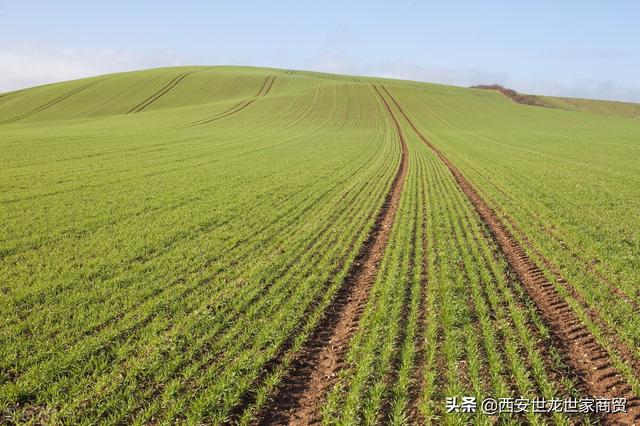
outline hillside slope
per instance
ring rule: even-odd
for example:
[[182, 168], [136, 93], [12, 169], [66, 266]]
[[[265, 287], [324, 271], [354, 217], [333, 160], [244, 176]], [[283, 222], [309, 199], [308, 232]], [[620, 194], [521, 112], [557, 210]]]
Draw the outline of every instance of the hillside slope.
[[636, 119], [640, 119], [640, 104], [636, 103], [611, 101], [596, 100], [575, 98], [560, 97], [540, 96], [544, 101], [558, 108], [574, 111], [590, 112], [590, 113]]
[[492, 85], [482, 85], [472, 86], [471, 89], [491, 90], [500, 93], [511, 100], [516, 103], [541, 107], [562, 109], [569, 111], [575, 111], [626, 118], [631, 118], [635, 119], [640, 118], [640, 104], [636, 103], [575, 98], [546, 96], [523, 94], [499, 85], [494, 84]]
[[[588, 395], [628, 397], [629, 413], [608, 419], [628, 423], [640, 419], [636, 395], [640, 395], [640, 215], [640, 120], [516, 104], [497, 92], [405, 81], [264, 68], [203, 66], [169, 68], [114, 74], [43, 86], [0, 95], [0, 302], [0, 410], [6, 422], [22, 424], [133, 423], [250, 424], [260, 422], [307, 424], [323, 419], [327, 423], [460, 424], [470, 422], [469, 413], [448, 412], [443, 402], [449, 396], [557, 398]], [[571, 423], [571, 415], [556, 413], [540, 419], [534, 413], [501, 414], [505, 423]], [[491, 420], [478, 413], [478, 423]]]

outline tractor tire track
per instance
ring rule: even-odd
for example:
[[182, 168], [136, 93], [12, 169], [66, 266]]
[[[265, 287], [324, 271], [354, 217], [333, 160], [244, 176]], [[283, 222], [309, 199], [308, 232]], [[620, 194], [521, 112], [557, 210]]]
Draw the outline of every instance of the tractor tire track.
[[[616, 331], [614, 326], [610, 320], [607, 320], [595, 306], [587, 300], [583, 293], [578, 291], [576, 287], [565, 277], [557, 266], [543, 255], [539, 249], [535, 247], [530, 239], [519, 227], [512, 218], [502, 211], [503, 219], [510, 225], [512, 234], [516, 237], [520, 239], [521, 243], [544, 267], [555, 279], [558, 283], [562, 285], [566, 290], [583, 308], [591, 321], [592, 321], [599, 327], [601, 332], [607, 337], [623, 361], [629, 365], [633, 371], [640, 371], [640, 358], [632, 343], [626, 343]], [[613, 296], [623, 300], [634, 307], [636, 310], [640, 309], [635, 301], [631, 299], [620, 289], [610, 284], [609, 289]], [[569, 252], [578, 260], [581, 259], [577, 254]], [[592, 265], [587, 260], [583, 260], [585, 265]], [[548, 234], [554, 239], [554, 233]]]
[[294, 361], [290, 372], [280, 385], [277, 393], [264, 418], [259, 421], [263, 424], [316, 424], [320, 422], [321, 408], [326, 395], [337, 379], [337, 373], [341, 366], [343, 356], [347, 349], [350, 340], [357, 328], [360, 317], [363, 312], [372, 286], [378, 274], [379, 266], [384, 254], [399, 205], [408, 169], [408, 150], [402, 130], [391, 108], [377, 87], [373, 86], [392, 119], [402, 147], [401, 162], [371, 231], [352, 265], [342, 286], [336, 295], [334, 302], [319, 322], [306, 345], [300, 352], [299, 358]]
[[[242, 395], [239, 404], [234, 407], [229, 414], [227, 424], [237, 424], [240, 416], [256, 402], [256, 395], [255, 391], [265, 384], [281, 365], [283, 359], [291, 359], [296, 355], [292, 353], [295, 342], [305, 330], [313, 329], [313, 325], [308, 327], [307, 318], [314, 316], [316, 310], [322, 305], [327, 293], [331, 291], [330, 287], [336, 276], [347, 270], [345, 266], [352, 248], [357, 246], [357, 234], [348, 243], [349, 250], [338, 261], [337, 266], [324, 281], [324, 285], [313, 298], [313, 301], [309, 303], [301, 316], [302, 320], [290, 332], [288, 336], [268, 362], [262, 366], [261, 370], [252, 383]], [[314, 251], [321, 237], [325, 235], [341, 216], [349, 217], [354, 214], [352, 210], [338, 214], [334, 213], [322, 229], [300, 252], [307, 253]], [[352, 194], [353, 187], [346, 191], [342, 198], [342, 202], [351, 205], [368, 189], [365, 185]], [[281, 274], [270, 281], [277, 282], [297, 263], [307, 264], [311, 261], [307, 258], [298, 258], [285, 266]], [[251, 303], [261, 297], [264, 299], [264, 291], [268, 290], [271, 285], [269, 284], [258, 294], [253, 298]], [[226, 354], [220, 353], [215, 355], [215, 362], [219, 364], [223, 361]], [[202, 367], [210, 368], [211, 361], [207, 361]], [[330, 245], [334, 245], [337, 241], [333, 239]], [[289, 288], [286, 292], [291, 292], [294, 288]], [[239, 316], [229, 322], [234, 323]], [[357, 171], [350, 176], [358, 175]], [[361, 166], [359, 170], [365, 167]]]
[[[629, 342], [628, 335], [625, 340], [615, 331], [615, 320], [608, 317], [603, 316], [601, 311], [597, 309], [597, 302], [591, 302], [584, 296], [584, 290], [580, 291], [561, 273], [560, 269], [539, 250], [525, 233], [495, 200], [491, 200], [486, 194], [479, 192], [479, 196], [487, 201], [488, 206], [503, 222], [522, 247], [530, 253], [534, 260], [559, 283], [584, 310], [591, 321], [599, 327], [603, 335], [607, 338], [619, 357], [634, 371], [640, 371], [640, 356], [634, 344]], [[560, 246], [581, 265], [585, 274], [591, 274], [602, 285], [607, 287], [613, 297], [625, 302], [635, 309], [640, 309], [640, 304], [619, 287], [614, 284], [605, 274], [595, 268], [594, 262], [578, 254], [578, 249], [566, 241], [553, 226], [549, 227], [537, 217], [535, 220], [541, 231], [545, 233]], [[496, 191], [506, 198], [515, 201], [514, 196], [492, 180], [488, 174], [482, 172], [476, 168], [471, 169], [490, 182]]]
[[580, 320], [568, 303], [564, 300], [543, 272], [527, 254], [505, 225], [499, 220], [496, 214], [486, 203], [471, 184], [449, 159], [422, 134], [395, 98], [384, 88], [418, 137], [425, 143], [448, 168], [460, 188], [472, 204], [483, 221], [491, 231], [497, 243], [507, 260], [552, 331], [560, 343], [569, 363], [579, 374], [586, 390], [596, 397], [627, 398], [627, 412], [603, 414], [603, 419], [606, 424], [619, 424], [630, 425], [640, 423], [640, 400], [633, 392], [623, 375], [614, 365], [610, 356]]
[[[82, 337], [93, 336], [118, 321], [123, 317], [133, 312], [145, 303], [160, 295], [173, 290], [183, 281], [179, 279], [171, 282], [166, 286], [157, 289], [141, 299], [130, 308], [106, 319], [106, 321], [86, 330], [78, 336], [78, 340], [66, 341], [65, 345], [77, 345]], [[306, 204], [305, 209], [293, 216], [285, 223], [281, 223], [276, 220], [264, 224], [252, 234], [251, 238], [255, 239], [261, 235], [265, 235], [270, 228], [273, 234], [278, 235], [290, 228], [309, 210], [320, 203], [330, 193], [330, 189], [320, 194], [305, 197], [296, 201], [297, 205]], [[136, 262], [148, 262], [165, 254], [172, 246], [190, 238], [194, 238], [194, 235], [186, 235], [183, 239], [172, 242], [171, 246], [165, 247], [160, 251], [148, 256], [136, 258]], [[256, 243], [247, 250], [246, 254], [233, 259], [230, 263], [226, 263], [226, 268], [238, 269], [238, 263], [252, 253], [260, 244]], [[220, 227], [228, 224], [230, 219], [220, 222], [208, 222], [199, 228], [199, 232], [207, 232], [212, 229], [211, 225]], [[248, 236], [235, 242], [226, 249], [230, 254], [248, 243]], [[208, 261], [202, 265], [200, 269], [205, 269], [221, 259], [215, 258]], [[366, 162], [352, 173], [345, 179], [347, 181], [370, 163]], [[324, 234], [335, 220], [334, 216], [318, 235]], [[291, 208], [278, 217], [279, 220], [290, 215]], [[179, 294], [180, 299], [184, 299], [189, 293]], [[294, 264], [288, 264], [284, 270], [290, 269]], [[307, 247], [302, 252], [308, 252], [312, 247]], [[352, 189], [345, 192], [345, 197], [350, 194]], [[103, 303], [105, 300], [97, 300], [93, 303]], [[364, 189], [360, 189], [356, 194], [357, 197]], [[187, 271], [187, 274], [192, 274], [198, 271]], [[346, 202], [354, 201], [347, 198]], [[50, 335], [48, 339], [55, 337]], [[27, 364], [27, 368], [33, 364]], [[116, 276], [112, 274], [109, 278]], [[36, 359], [37, 363], [41, 359]], [[263, 241], [259, 239], [255, 241]]]
[[[575, 242], [567, 241], [567, 236], [563, 236], [554, 226], [540, 220], [538, 216], [526, 210], [522, 210], [533, 219], [542, 232], [546, 234], [579, 263], [584, 272], [591, 275], [612, 292], [614, 297], [620, 298], [637, 310], [640, 310], [640, 303], [612, 281], [609, 275], [616, 274], [610, 270], [602, 271], [597, 269], [595, 265], [601, 262], [596, 258], [588, 259], [580, 254]], [[535, 254], [538, 258], [561, 283], [563, 278], [552, 263], [542, 255], [525, 234], [497, 203], [495, 198], [493, 199], [485, 192], [480, 192], [480, 196], [485, 198], [491, 208], [510, 226], [513, 233], [529, 250]], [[517, 203], [513, 195], [493, 179], [489, 174], [470, 166], [471, 170], [490, 183], [493, 188], [503, 197]], [[452, 128], [463, 131], [462, 129], [430, 110], [443, 122]], [[472, 136], [481, 137], [472, 132], [468, 132]], [[422, 104], [426, 106], [422, 100]]]
[[182, 73], [177, 76], [168, 83], [158, 91], [135, 106], [129, 110], [126, 114], [137, 113], [141, 112], [159, 99], [178, 85], [182, 81], [188, 76], [200, 70], [195, 70], [188, 72]]
[[189, 124], [184, 128], [199, 126], [210, 123], [234, 114], [246, 108], [258, 99], [266, 96], [271, 90], [277, 76], [268, 76], [263, 82], [257, 93], [252, 98], [244, 100], [238, 103], [226, 110], [210, 118], [196, 121]]
[[[301, 316], [302, 320], [293, 328], [288, 337], [282, 344], [274, 356], [262, 367], [261, 371], [249, 389], [241, 398], [241, 403], [233, 409], [230, 416], [232, 424], [238, 423], [238, 419], [249, 409], [255, 404], [256, 400], [253, 390], [257, 389], [267, 381], [287, 359], [295, 361], [296, 354], [292, 353], [296, 341], [305, 330], [307, 326], [314, 319], [306, 320], [313, 317], [317, 310], [322, 305], [327, 292], [331, 292], [331, 284], [335, 279], [345, 268], [346, 263], [352, 250], [356, 247], [358, 236], [356, 233], [348, 243], [349, 250], [338, 259], [336, 267], [332, 270], [330, 274], [324, 281], [323, 286], [313, 297], [313, 301], [308, 304]], [[323, 233], [335, 222], [335, 218], [332, 218]], [[355, 196], [359, 196], [366, 188], [362, 187]], [[305, 251], [310, 251], [314, 245], [309, 245]], [[312, 324], [312, 328], [318, 326]], [[335, 244], [335, 240], [331, 243]]]
[[2, 122], [0, 124], [6, 124], [13, 123], [32, 116], [47, 109], [80, 92], [102, 81], [102, 79], [94, 81], [75, 89], [65, 93], [42, 105], [30, 111]]
[[[636, 310], [640, 310], [640, 302], [636, 300], [620, 287], [613, 283], [611, 278], [607, 274], [615, 274], [609, 270], [604, 272], [596, 268], [596, 264], [601, 263], [600, 259], [588, 259], [580, 254], [579, 250], [574, 242], [567, 242], [567, 238], [562, 236], [554, 226], [549, 226], [536, 217], [531, 216], [535, 221], [540, 230], [550, 237], [581, 265], [585, 272], [590, 274], [603, 285], [607, 287], [613, 294], [613, 295], [622, 299]], [[490, 200], [490, 205], [509, 225], [514, 233], [522, 242], [530, 250], [537, 256], [541, 258], [550, 271], [559, 279], [561, 274], [560, 274], [557, 267], [550, 261], [544, 257], [540, 251], [534, 246], [530, 239], [507, 213], [497, 205], [495, 200]], [[514, 197], [508, 192], [494, 181], [487, 174], [482, 172], [476, 168], [473, 168], [474, 172], [489, 182], [500, 195], [505, 198], [514, 201]], [[530, 214], [526, 210], [525, 213]]]

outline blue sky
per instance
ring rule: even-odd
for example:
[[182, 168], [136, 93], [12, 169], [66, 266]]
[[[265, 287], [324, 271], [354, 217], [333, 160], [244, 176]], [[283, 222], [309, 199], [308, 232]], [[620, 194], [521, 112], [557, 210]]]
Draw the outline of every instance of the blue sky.
[[395, 77], [462, 85], [500, 83], [523, 92], [640, 101], [640, 2], [628, 1], [366, 1], [148, 1], [54, 1], [0, 0], [0, 91], [44, 83], [116, 71], [171, 65], [206, 64], [240, 64]]

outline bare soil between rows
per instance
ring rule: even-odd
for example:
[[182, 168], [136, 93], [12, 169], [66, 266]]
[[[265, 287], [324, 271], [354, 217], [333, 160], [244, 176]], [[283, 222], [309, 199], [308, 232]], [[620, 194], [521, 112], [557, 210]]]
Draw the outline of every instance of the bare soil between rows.
[[287, 424], [306, 425], [321, 423], [322, 407], [328, 392], [336, 382], [338, 372], [343, 365], [343, 359], [351, 338], [357, 330], [359, 320], [365, 308], [371, 289], [378, 274], [379, 266], [384, 254], [399, 205], [408, 169], [408, 150], [400, 125], [387, 102], [380, 91], [373, 87], [393, 121], [402, 147], [401, 162], [374, 225], [361, 249], [333, 303], [317, 325], [308, 342], [292, 365], [290, 371], [280, 385], [271, 403], [265, 410], [259, 424]]
[[495, 213], [479, 195], [472, 185], [442, 151], [433, 145], [419, 130], [395, 98], [385, 90], [414, 131], [448, 168], [462, 191], [474, 206], [480, 217], [490, 230], [509, 263], [559, 342], [569, 364], [579, 373], [586, 391], [595, 397], [620, 398], [627, 398], [627, 412], [607, 414], [601, 417], [605, 424], [635, 425], [640, 423], [640, 401], [620, 371], [615, 367], [609, 354], [596, 340], [594, 336], [580, 320], [572, 308], [560, 295], [554, 286], [547, 278], [544, 273], [527, 254], [505, 225], [499, 219]]

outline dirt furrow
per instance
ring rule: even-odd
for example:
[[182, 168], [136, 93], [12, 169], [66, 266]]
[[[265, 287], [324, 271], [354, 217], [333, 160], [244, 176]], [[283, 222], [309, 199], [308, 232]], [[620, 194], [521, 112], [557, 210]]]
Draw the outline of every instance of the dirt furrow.
[[402, 147], [402, 155], [400, 165], [374, 225], [367, 239], [363, 245], [332, 305], [325, 314], [297, 359], [293, 362], [291, 370], [280, 386], [265, 416], [260, 420], [262, 424], [290, 424], [303, 425], [321, 423], [321, 408], [327, 393], [335, 383], [349, 342], [356, 330], [385, 251], [398, 208], [408, 169], [408, 151], [403, 133], [398, 122], [389, 105], [378, 89], [374, 88], [392, 119]]
[[277, 76], [268, 76], [262, 84], [258, 92], [252, 98], [241, 101], [230, 108], [208, 119], [199, 120], [188, 125], [185, 127], [195, 127], [213, 122], [236, 113], [246, 108], [258, 99], [267, 95], [271, 90]]
[[596, 340], [592, 334], [579, 319], [568, 303], [564, 300], [541, 270], [523, 249], [507, 228], [453, 163], [419, 131], [415, 124], [408, 116], [395, 97], [383, 88], [396, 105], [405, 119], [417, 135], [438, 157], [448, 168], [461, 189], [471, 202], [484, 222], [492, 232], [495, 239], [506, 258], [551, 329], [558, 339], [571, 366], [579, 372], [586, 390], [596, 397], [627, 398], [627, 413], [612, 413], [603, 416], [604, 423], [632, 425], [640, 423], [640, 401], [622, 374], [614, 365], [608, 353]]
[[[595, 258], [589, 259], [582, 255], [574, 242], [568, 242], [566, 236], [561, 235], [555, 226], [548, 224], [537, 218], [536, 222], [540, 229], [564, 249], [571, 256], [582, 265], [586, 273], [590, 274], [616, 296], [620, 298], [640, 312], [640, 302], [636, 300], [621, 288], [615, 284], [610, 276], [615, 276], [615, 273], [605, 268], [604, 271], [599, 270], [596, 265], [600, 265], [602, 260]], [[557, 267], [549, 260], [545, 258], [524, 233], [514, 220], [505, 213], [503, 209], [496, 205], [494, 199], [492, 204], [490, 199], [489, 204], [510, 227], [515, 236], [544, 263], [548, 270], [552, 272], [557, 278], [561, 277]], [[487, 173], [483, 173], [474, 168], [474, 172], [489, 180], [494, 189], [503, 197], [507, 199], [514, 200], [513, 196], [507, 191], [495, 182], [490, 180]]]
[[0, 124], [6, 124], [15, 122], [29, 117], [45, 110], [59, 103], [75, 94], [80, 92], [104, 80], [97, 80], [75, 89], [68, 92], [32, 110], [20, 115], [10, 119], [4, 121]]
[[127, 114], [136, 113], [141, 112], [174, 88], [185, 78], [189, 75], [197, 72], [197, 70], [189, 72], [181, 73], [173, 79], [162, 88], [158, 91], [128, 111]]

